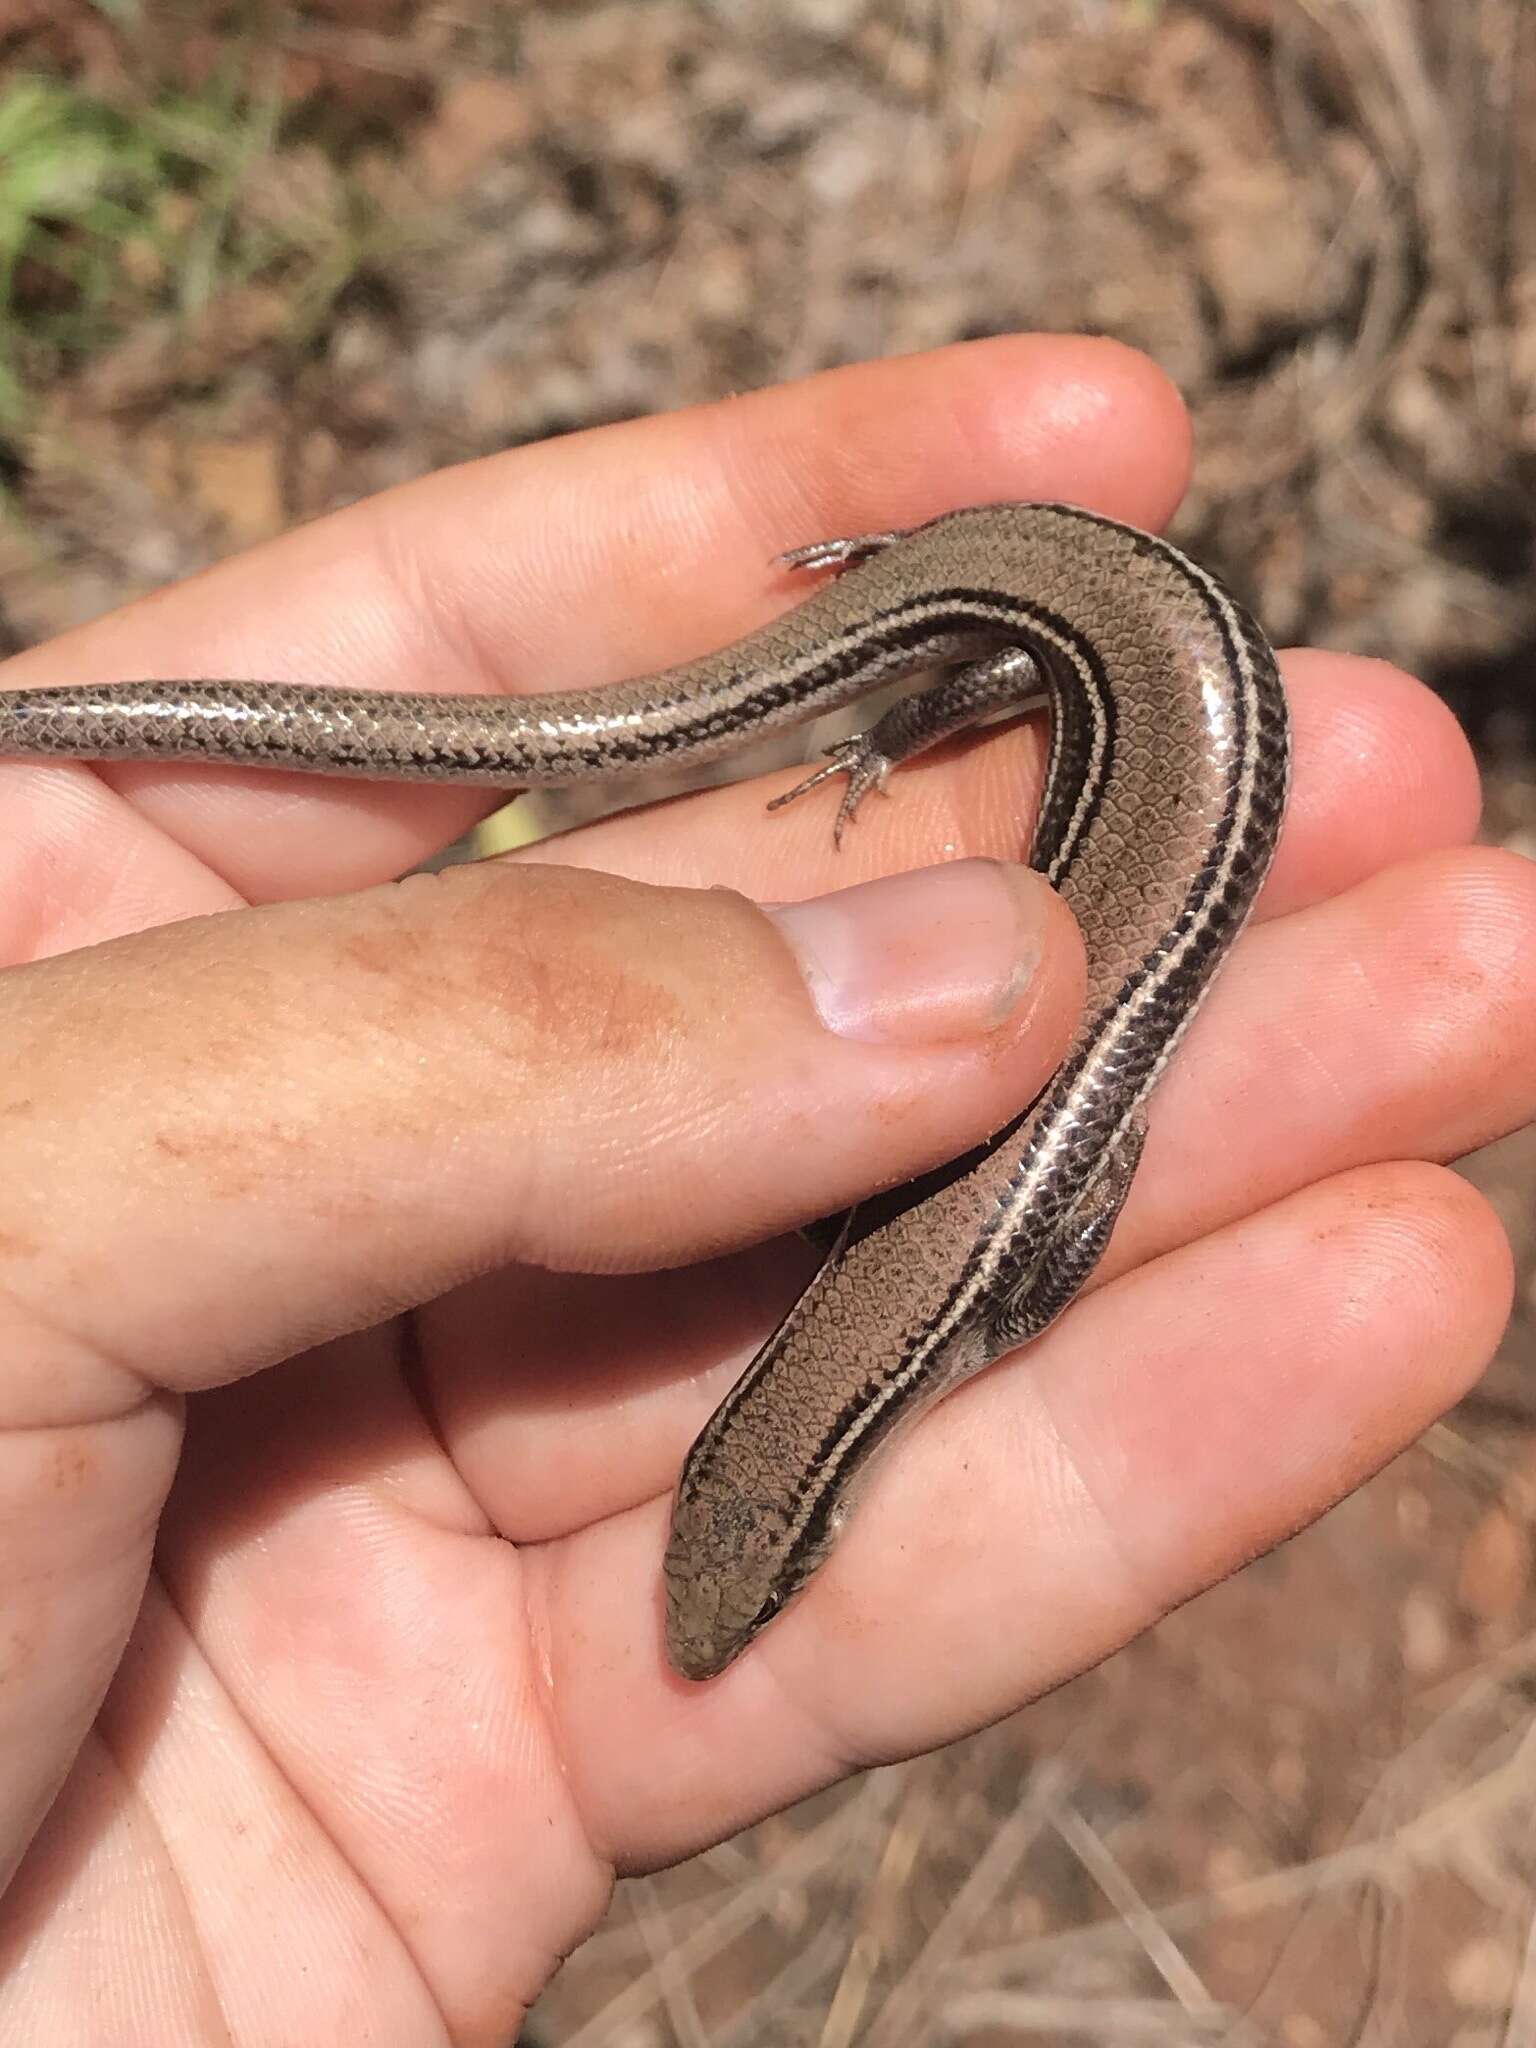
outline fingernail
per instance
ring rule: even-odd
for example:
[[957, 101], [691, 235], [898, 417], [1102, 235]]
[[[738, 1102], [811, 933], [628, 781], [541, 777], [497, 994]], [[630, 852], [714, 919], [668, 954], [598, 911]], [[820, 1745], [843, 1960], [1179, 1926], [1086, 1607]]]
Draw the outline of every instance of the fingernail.
[[1024, 999], [1042, 955], [1048, 887], [1032, 870], [975, 858], [922, 869], [849, 887], [799, 904], [763, 906], [789, 940], [822, 1023], [839, 1036], [871, 1042], [934, 1043], [983, 1035], [1002, 1026]]

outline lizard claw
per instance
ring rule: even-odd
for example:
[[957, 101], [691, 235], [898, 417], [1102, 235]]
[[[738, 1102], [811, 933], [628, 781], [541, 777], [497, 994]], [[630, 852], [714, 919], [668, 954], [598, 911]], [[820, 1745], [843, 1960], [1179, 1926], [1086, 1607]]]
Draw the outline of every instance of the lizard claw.
[[828, 760], [793, 788], [770, 801], [767, 807], [771, 810], [781, 808], [835, 776], [845, 774], [848, 778], [833, 829], [834, 844], [840, 849], [846, 825], [853, 819], [865, 797], [874, 789], [884, 793], [893, 762], [874, 747], [867, 733], [860, 733], [836, 742], [826, 749]]
[[841, 570], [858, 565], [906, 536], [902, 531], [886, 531], [826, 540], [784, 551], [778, 557], [779, 562], [790, 569], [811, 571], [826, 570]]

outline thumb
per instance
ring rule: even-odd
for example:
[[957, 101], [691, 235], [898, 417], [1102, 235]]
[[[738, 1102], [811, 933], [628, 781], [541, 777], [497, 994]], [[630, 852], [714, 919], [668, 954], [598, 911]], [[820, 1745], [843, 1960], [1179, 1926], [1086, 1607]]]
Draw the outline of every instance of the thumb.
[[1018, 1110], [1057, 1064], [1082, 998], [1082, 955], [1070, 914], [1039, 877], [1022, 868], [965, 860], [766, 911], [734, 893], [656, 888], [592, 873], [493, 862], [343, 897], [193, 919], [0, 976], [0, 1040], [8, 1047], [8, 1157], [0, 1201], [3, 1316], [74, 1348], [180, 1389], [223, 1379], [430, 1298], [468, 1276], [514, 1260], [588, 1272], [673, 1266], [773, 1234], [956, 1155]]

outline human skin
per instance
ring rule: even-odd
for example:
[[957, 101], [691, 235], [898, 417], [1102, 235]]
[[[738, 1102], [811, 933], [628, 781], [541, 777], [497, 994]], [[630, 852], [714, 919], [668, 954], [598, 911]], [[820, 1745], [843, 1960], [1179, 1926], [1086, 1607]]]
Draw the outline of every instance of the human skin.
[[[486, 795], [184, 768], [0, 764], [3, 1334], [0, 1377], [0, 2039], [57, 2042], [495, 2044], [602, 1912], [613, 1875], [675, 1860], [844, 1773], [956, 1737], [1062, 1680], [1324, 1509], [1420, 1431], [1477, 1376], [1508, 1312], [1509, 1251], [1482, 1198], [1438, 1164], [1536, 1115], [1536, 869], [1475, 847], [1476, 773], [1450, 716], [1417, 684], [1378, 662], [1300, 653], [1284, 664], [1296, 722], [1296, 795], [1259, 915], [1157, 1094], [1143, 1170], [1095, 1289], [1043, 1340], [967, 1385], [885, 1459], [831, 1564], [735, 1667], [701, 1687], [665, 1666], [658, 1575], [671, 1489], [685, 1447], [806, 1270], [791, 1227], [972, 1143], [1026, 1100], [1071, 1031], [1082, 964], [1071, 920], [1037, 880], [977, 865], [937, 883], [977, 910], [956, 946], [890, 961], [900, 890], [843, 900], [891, 984], [852, 1036], [821, 1027], [783, 929], [756, 909], [965, 854], [1019, 860], [1045, 746], [1030, 722], [905, 767], [834, 854], [829, 796], [763, 816], [786, 774], [603, 823], [523, 858], [395, 886], [390, 880], [485, 809]], [[138, 675], [265, 675], [353, 685], [509, 692], [608, 681], [726, 643], [799, 594], [771, 563], [782, 547], [1004, 498], [1065, 497], [1152, 526], [1177, 504], [1189, 460], [1185, 415], [1155, 368], [1109, 343], [1017, 337], [976, 343], [505, 455], [403, 487], [8, 663], [0, 686]], [[1005, 1015], [991, 999], [1008, 897], [1040, 953], [1030, 988]]]

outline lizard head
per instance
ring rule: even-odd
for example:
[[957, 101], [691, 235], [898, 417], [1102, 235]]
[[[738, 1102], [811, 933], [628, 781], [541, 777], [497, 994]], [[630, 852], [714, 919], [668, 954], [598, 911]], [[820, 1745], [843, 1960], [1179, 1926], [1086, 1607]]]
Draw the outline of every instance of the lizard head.
[[719, 1474], [685, 1468], [665, 1561], [666, 1636], [669, 1659], [682, 1675], [700, 1681], [720, 1674], [811, 1577], [831, 1542], [807, 1543], [803, 1530], [796, 1538], [792, 1519], [784, 1503], [746, 1493]]

